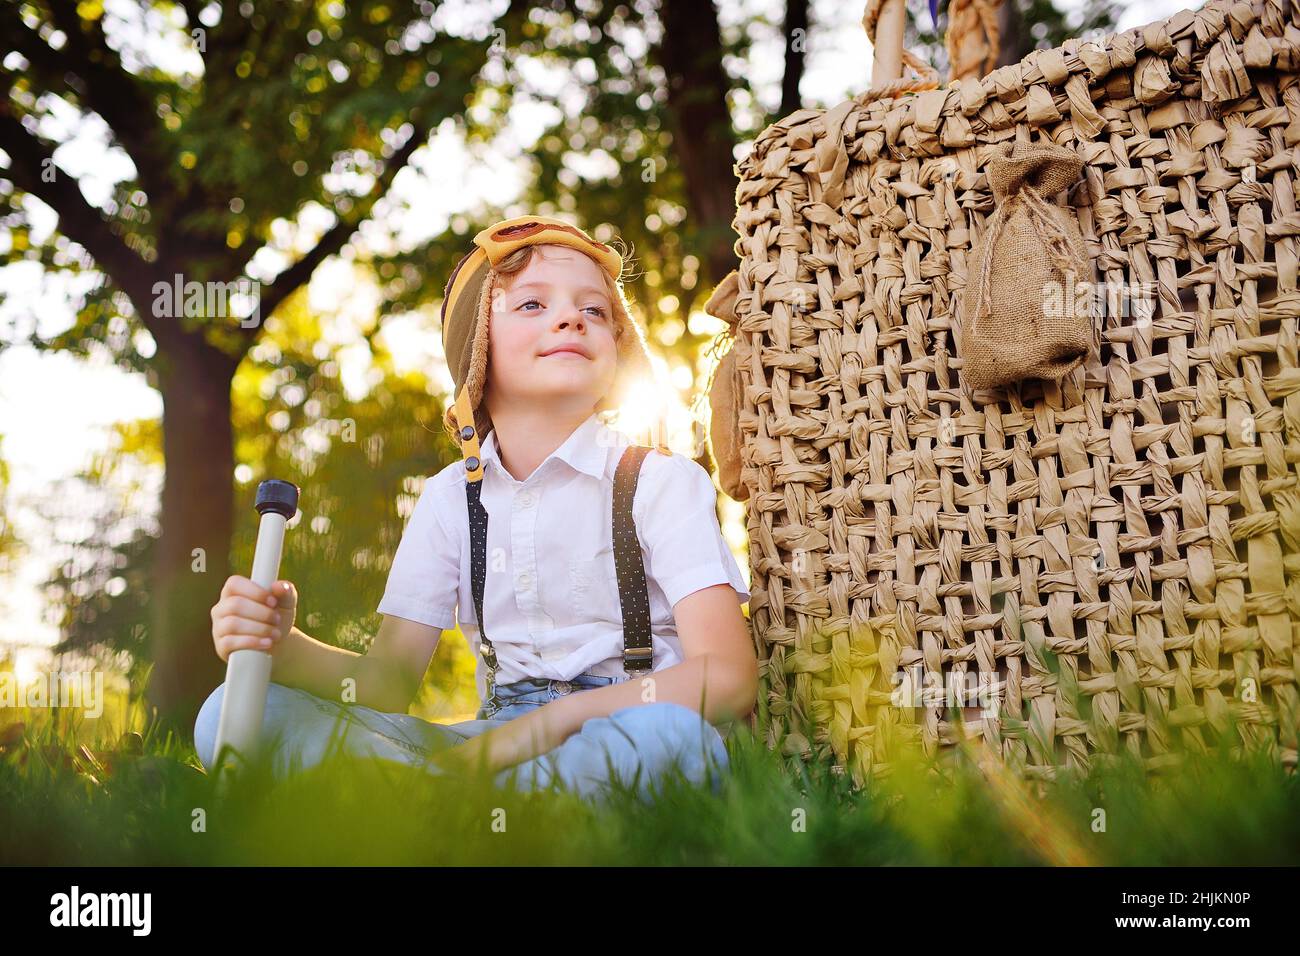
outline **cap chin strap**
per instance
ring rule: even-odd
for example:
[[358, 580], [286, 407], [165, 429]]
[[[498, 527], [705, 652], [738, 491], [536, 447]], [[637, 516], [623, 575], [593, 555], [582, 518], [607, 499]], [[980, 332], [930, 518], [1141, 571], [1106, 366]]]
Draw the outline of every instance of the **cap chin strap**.
[[468, 386], [464, 385], [460, 390], [454, 405], [458, 438], [465, 463], [467, 481], [476, 482], [481, 480], [484, 472], [480, 449], [480, 437], [477, 432], [474, 413], [470, 400]]

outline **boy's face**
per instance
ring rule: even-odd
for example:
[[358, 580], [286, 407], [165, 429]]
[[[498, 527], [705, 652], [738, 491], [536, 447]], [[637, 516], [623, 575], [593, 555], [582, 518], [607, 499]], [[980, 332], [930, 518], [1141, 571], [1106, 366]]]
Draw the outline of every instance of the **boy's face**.
[[613, 385], [617, 363], [612, 306], [601, 269], [590, 257], [563, 246], [540, 244], [525, 269], [494, 288], [489, 330], [490, 337], [487, 390], [490, 411], [512, 403], [543, 403], [576, 411], [593, 407]]

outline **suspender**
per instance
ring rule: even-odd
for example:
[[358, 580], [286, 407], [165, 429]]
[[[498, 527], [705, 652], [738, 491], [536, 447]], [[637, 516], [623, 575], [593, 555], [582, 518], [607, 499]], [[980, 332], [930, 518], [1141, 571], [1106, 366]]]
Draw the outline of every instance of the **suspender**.
[[631, 445], [624, 450], [616, 470], [613, 491], [613, 544], [624, 637], [624, 669], [630, 674], [637, 671], [653, 670], [653, 654], [649, 602], [642, 554], [634, 522], [632, 505], [642, 462], [650, 447]]
[[[653, 670], [653, 653], [649, 599], [641, 550], [633, 516], [632, 506], [642, 462], [651, 448], [629, 444], [622, 454], [616, 470], [613, 493], [613, 545], [624, 635], [624, 668], [629, 673]], [[471, 474], [467, 475], [466, 494], [471, 543], [471, 580], [473, 599], [480, 632], [479, 651], [487, 668], [488, 701], [495, 696], [498, 661], [484, 626], [483, 595], [485, 586], [488, 515], [481, 503], [482, 476], [481, 462], [472, 459]]]

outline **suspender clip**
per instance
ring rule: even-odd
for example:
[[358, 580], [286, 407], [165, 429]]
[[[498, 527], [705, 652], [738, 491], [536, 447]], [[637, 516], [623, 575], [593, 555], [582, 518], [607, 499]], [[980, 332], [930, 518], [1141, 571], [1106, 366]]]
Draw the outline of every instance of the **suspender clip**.
[[624, 669], [629, 672], [636, 671], [651, 670], [653, 666], [653, 647], [625, 647], [623, 655], [624, 659]]

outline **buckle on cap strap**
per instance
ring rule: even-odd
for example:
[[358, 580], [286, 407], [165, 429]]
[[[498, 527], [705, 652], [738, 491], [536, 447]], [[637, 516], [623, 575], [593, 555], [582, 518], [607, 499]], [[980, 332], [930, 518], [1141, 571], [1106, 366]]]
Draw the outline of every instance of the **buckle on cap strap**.
[[477, 432], [474, 411], [470, 403], [468, 385], [463, 385], [457, 397], [454, 406], [461, 452], [465, 462], [467, 480], [473, 482], [481, 481], [483, 475], [483, 465], [480, 453], [480, 437]]

